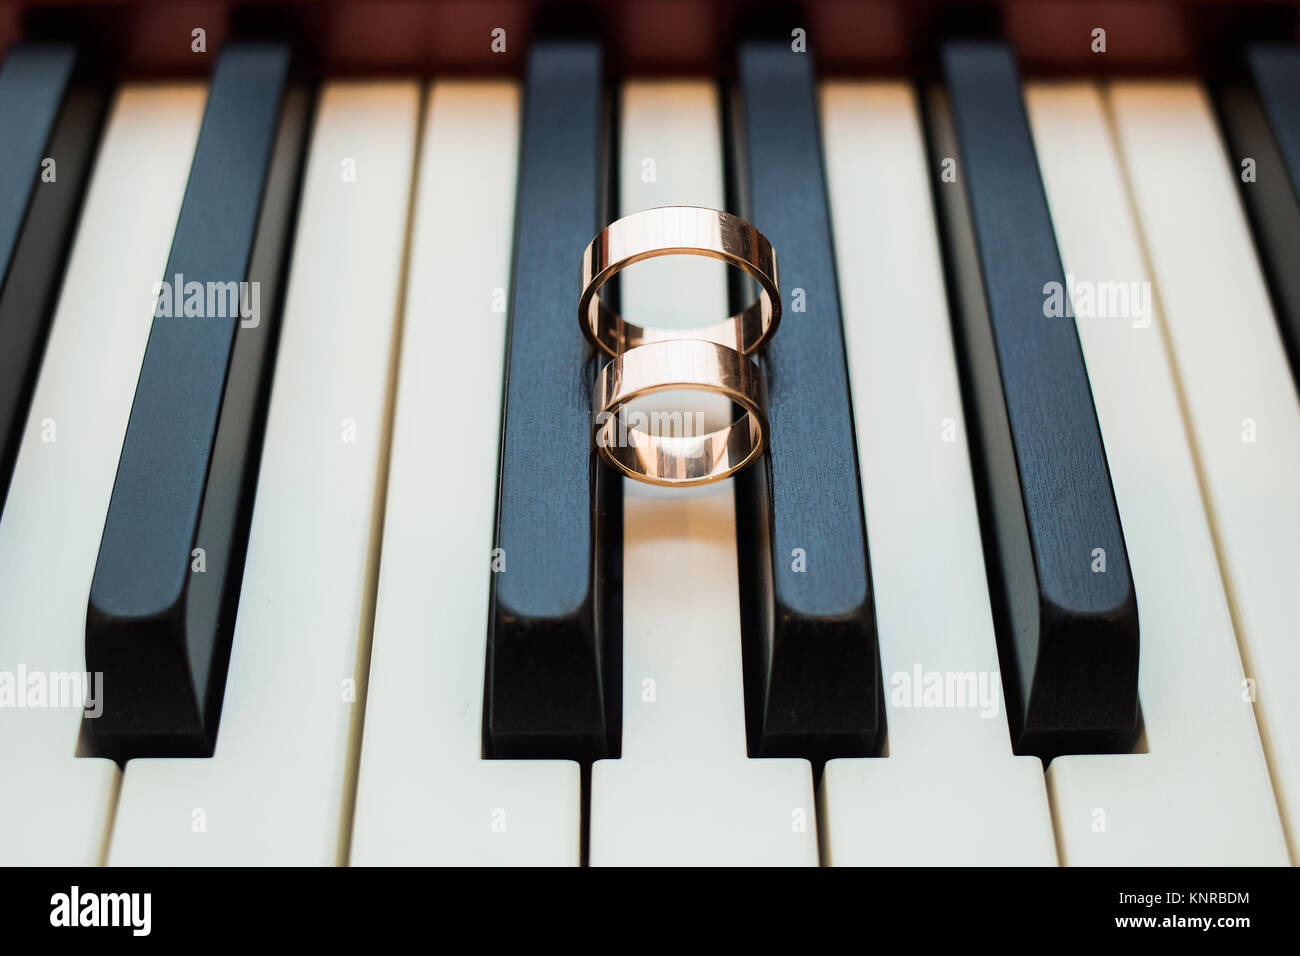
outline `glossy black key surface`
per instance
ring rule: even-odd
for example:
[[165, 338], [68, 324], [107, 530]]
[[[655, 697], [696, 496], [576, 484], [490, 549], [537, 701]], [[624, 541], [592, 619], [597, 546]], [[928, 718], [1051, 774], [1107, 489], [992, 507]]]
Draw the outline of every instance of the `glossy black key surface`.
[[581, 40], [538, 40], [531, 51], [525, 87], [505, 397], [484, 697], [484, 746], [487, 756], [593, 759], [617, 754], [621, 720], [621, 593], [622, 499], [620, 479], [597, 458], [592, 441], [592, 387], [598, 365], [579, 328], [576, 310], [581, 252], [601, 227], [608, 200], [608, 110], [599, 45]]
[[0, 512], [4, 505], [69, 248], [102, 123], [106, 93], [79, 70], [79, 51], [73, 44], [32, 44], [13, 47], [0, 67]]
[[[928, 103], [936, 200], [945, 247], [948, 282], [985, 551], [1010, 726], [1016, 751], [1050, 758], [1058, 753], [1130, 750], [1138, 733], [1137, 681], [1139, 650], [1137, 604], [1118, 513], [1076, 328], [1070, 315], [1050, 315], [1045, 302], [1053, 283], [1064, 290], [1064, 277], [1013, 58], [1001, 43], [948, 43], [941, 52], [947, 90], [934, 89]], [[943, 160], [956, 158], [956, 182], [941, 181]]]
[[87, 669], [103, 673], [103, 714], [84, 723], [96, 752], [123, 759], [143, 755], [209, 755], [214, 747], [243, 565], [310, 105], [310, 93], [290, 80], [291, 50], [280, 43], [228, 45], [217, 64], [129, 419], [90, 594], [86, 640]]
[[746, 41], [740, 48], [733, 111], [733, 189], [740, 212], [768, 237], [777, 253], [784, 310], [781, 325], [759, 360], [766, 376], [771, 432], [767, 459], [736, 477], [736, 514], [749, 752], [758, 756], [802, 756], [813, 760], [878, 753], [883, 730], [881, 680], [859, 469], [824, 178], [811, 54], [794, 52], [786, 39]]
[[1247, 50], [1248, 77], [1227, 79], [1216, 86], [1216, 98], [1243, 202], [1247, 210], [1295, 381], [1300, 385], [1300, 46], [1260, 45]]

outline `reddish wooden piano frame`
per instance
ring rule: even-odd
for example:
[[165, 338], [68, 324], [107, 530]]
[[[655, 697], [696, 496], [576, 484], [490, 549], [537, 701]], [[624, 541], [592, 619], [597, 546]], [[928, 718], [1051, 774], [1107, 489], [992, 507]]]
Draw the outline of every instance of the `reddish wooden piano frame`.
[[[1211, 73], [1229, 58], [1238, 38], [1300, 39], [1300, 1], [1284, 0], [993, 0], [981, 4], [948, 0], [810, 0], [798, 5], [745, 0], [606, 0], [584, 4], [597, 30], [606, 37], [612, 66], [622, 75], [727, 70], [729, 42], [748, 19], [771, 14], [774, 9], [796, 7], [821, 71], [828, 74], [899, 74], [922, 70], [933, 36], [955, 17], [975, 16], [992, 23], [1016, 51], [1025, 73]], [[428, 73], [507, 73], [519, 70], [538, 11], [555, 6], [542, 0], [267, 0], [0, 0], [0, 52], [16, 41], [79, 28], [97, 37], [112, 74], [125, 77], [207, 75], [216, 52], [239, 17], [276, 18], [300, 38], [310, 68], [319, 74]], [[1107, 53], [1092, 53], [1091, 33], [1098, 26], [1107, 30]], [[207, 53], [191, 52], [191, 30], [205, 29]], [[492, 51], [492, 30], [506, 30], [505, 52]]]

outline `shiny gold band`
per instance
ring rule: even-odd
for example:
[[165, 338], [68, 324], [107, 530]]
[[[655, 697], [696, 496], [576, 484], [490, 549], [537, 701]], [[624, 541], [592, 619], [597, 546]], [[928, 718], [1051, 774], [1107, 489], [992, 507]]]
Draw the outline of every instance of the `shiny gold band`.
[[[776, 331], [781, 312], [777, 259], [767, 239], [745, 220], [718, 210], [688, 206], [667, 206], [640, 211], [611, 223], [589, 244], [582, 258], [582, 290], [577, 309], [584, 334], [597, 347], [612, 356], [647, 343], [690, 338], [715, 342], [747, 355], [755, 351]], [[738, 267], [760, 284], [760, 298], [740, 313], [712, 326], [688, 330], [648, 328], [628, 322], [602, 302], [597, 292], [610, 277], [631, 264], [648, 258], [678, 254], [698, 255], [718, 259]]]
[[[678, 486], [703, 484], [721, 480], [757, 460], [765, 449], [768, 428], [765, 388], [762, 374], [756, 364], [734, 349], [711, 342], [691, 339], [655, 342], [630, 349], [606, 363], [597, 380], [593, 404], [595, 443], [604, 459], [628, 476], [652, 484]], [[660, 434], [661, 428], [647, 428], [626, 413], [628, 403], [648, 394], [676, 389], [709, 391], [723, 395], [744, 409], [744, 416], [726, 427], [706, 433], [690, 428], [682, 415], [669, 419], [674, 434]]]

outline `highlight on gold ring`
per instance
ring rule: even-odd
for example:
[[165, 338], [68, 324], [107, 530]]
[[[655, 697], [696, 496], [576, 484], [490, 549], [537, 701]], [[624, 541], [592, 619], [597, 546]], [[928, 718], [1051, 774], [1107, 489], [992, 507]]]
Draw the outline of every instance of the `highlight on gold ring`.
[[[612, 222], [593, 239], [583, 254], [578, 315], [584, 334], [593, 345], [612, 356], [649, 343], [683, 339], [707, 340], [747, 355], [759, 350], [776, 330], [782, 313], [776, 253], [764, 235], [743, 219], [725, 212], [697, 206], [664, 206], [641, 211]], [[688, 330], [645, 327], [630, 322], [600, 299], [599, 290], [611, 277], [636, 262], [665, 255], [695, 255], [721, 260], [742, 270], [758, 284], [759, 298], [739, 313], [710, 326]]]
[[[594, 442], [603, 459], [630, 478], [653, 484], [671, 486], [700, 485], [722, 480], [758, 460], [766, 448], [768, 425], [764, 379], [757, 365], [739, 352], [724, 345], [699, 339], [684, 339], [650, 343], [632, 348], [609, 361], [598, 376], [593, 401]], [[644, 396], [671, 390], [705, 391], [724, 395], [744, 413], [730, 424], [708, 431], [691, 426], [692, 419], [678, 412], [667, 415], [668, 430], [658, 426], [643, 413], [629, 412], [629, 404]]]

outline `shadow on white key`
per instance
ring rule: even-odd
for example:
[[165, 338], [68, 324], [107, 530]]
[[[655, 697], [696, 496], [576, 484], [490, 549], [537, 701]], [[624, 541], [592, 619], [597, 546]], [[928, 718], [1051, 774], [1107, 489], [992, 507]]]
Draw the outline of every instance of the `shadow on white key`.
[[[751, 759], [746, 755], [733, 482], [684, 489], [659, 488], [624, 479], [623, 732], [621, 758], [596, 762], [592, 774], [590, 854], [591, 865], [815, 865], [818, 861], [810, 764], [800, 759]], [[620, 170], [622, 213], [670, 203], [725, 207], [718, 93], [711, 82], [628, 83], [623, 89]], [[715, 261], [676, 256], [641, 262], [623, 273], [620, 304], [631, 322], [681, 326], [713, 323], [728, 315], [725, 267]], [[712, 415], [718, 410], [706, 401], [699, 407]]]
[[[206, 100], [202, 85], [124, 86], [112, 106], [83, 207], [0, 528], [0, 681], [24, 671], [28, 680], [10, 688], [29, 705], [32, 688], [68, 675], [85, 675], [84, 641], [88, 596], [123, 439], [152, 317], [151, 290], [163, 275]], [[18, 698], [0, 705], [0, 757], [5, 783], [0, 789], [0, 864], [89, 865], [101, 862], [120, 771], [111, 760], [75, 756], [83, 712], [73, 699], [53, 708], [48, 696], [43, 707], [20, 707]]]
[[824, 860], [833, 865], [987, 864], [1053, 865], [1056, 857], [1041, 760], [1013, 755], [1007, 727], [936, 227], [930, 194], [931, 170], [924, 148], [915, 95], [908, 83], [827, 83], [821, 101], [829, 191], [871, 555], [888, 724], [888, 757], [829, 760], [820, 787]]
[[370, 621], [387, 441], [392, 354], [395, 345], [408, 205], [418, 130], [420, 90], [415, 82], [328, 84], [319, 98], [305, 176], [243, 582], [216, 750], [210, 759], [134, 759], [125, 768], [108, 861], [112, 865], [323, 865], [341, 861], [354, 780], [354, 738], [359, 728]]
[[[1243, 672], [1163, 334], [1197, 318], [1185, 313], [1187, 295], [1198, 300], [1217, 270], [1160, 271], [1154, 294], [1141, 238], [1101, 93], [1093, 83], [1029, 84], [1027, 105], [1063, 264], [1073, 287], [1076, 318], [1113, 481], [1138, 599], [1141, 633], [1140, 693], [1148, 753], [1062, 756], [1049, 765], [1048, 778], [1062, 859], [1066, 864], [1143, 865], [1285, 864], [1286, 849], [1251, 706], [1243, 700]], [[1188, 95], [1177, 94], [1158, 106], [1173, 109], [1173, 129], [1140, 134], [1131, 146], [1142, 154], [1161, 136], [1159, 154], [1182, 151], [1214, 133], [1207, 115], [1188, 114]], [[1198, 231], [1180, 212], [1176, 221], [1145, 222], [1153, 256], [1174, 231], [1219, 252], [1230, 231]], [[1204, 180], [1157, 161], [1163, 191], [1178, 190], [1181, 210], [1215, 202]], [[1218, 273], [1222, 292], [1237, 301], [1212, 316], [1213, 323], [1242, 322], [1249, 299], [1236, 299], [1243, 275], [1235, 269]], [[1150, 214], [1141, 198], [1153, 167], [1135, 181], [1139, 210]], [[1235, 206], [1227, 170], [1219, 159], [1222, 193]], [[1290, 382], [1279, 345], [1277, 373]], [[1273, 321], [1264, 307], [1254, 317], [1257, 322]], [[1157, 159], [1132, 157], [1140, 165]]]
[[[494, 291], [509, 288], [520, 100], [516, 84], [438, 82], [431, 88], [414, 210], [413, 232], [369, 688], [351, 852], [351, 864], [577, 865], [580, 851], [580, 776], [578, 764], [567, 760], [482, 760], [482, 713], [491, 543], [493, 531], [507, 315], [503, 298], [494, 309]], [[576, 317], [577, 252], [574, 271]]]

